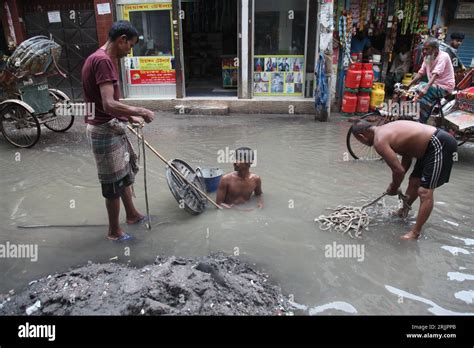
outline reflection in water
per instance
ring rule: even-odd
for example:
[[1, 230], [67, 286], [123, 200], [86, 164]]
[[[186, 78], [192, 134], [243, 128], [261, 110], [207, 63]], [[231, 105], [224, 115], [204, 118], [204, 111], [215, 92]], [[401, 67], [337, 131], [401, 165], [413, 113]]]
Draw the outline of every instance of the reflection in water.
[[[147, 155], [148, 194], [154, 222], [151, 232], [140, 226], [123, 226], [136, 240], [127, 253], [123, 245], [107, 241], [105, 227], [33, 229], [17, 229], [19, 225], [46, 224], [106, 224], [106, 214], [93, 158], [85, 137], [84, 124], [77, 122], [67, 134], [45, 131], [35, 148], [22, 150], [13, 148], [0, 137], [0, 242], [38, 244], [38, 262], [21, 259], [0, 259], [0, 293], [15, 289], [17, 293], [32, 280], [91, 261], [106, 262], [116, 257], [118, 262], [140, 266], [153, 262], [157, 255], [201, 256], [218, 251], [239, 257], [269, 274], [272, 282], [279, 284], [287, 295], [314, 312], [334, 310], [360, 314], [427, 314], [426, 303], [416, 302], [408, 306], [399, 305], [385, 289], [385, 284], [393, 284], [416, 293], [456, 313], [466, 312], [466, 302], [458, 300], [453, 294], [472, 289], [472, 281], [449, 281], [445, 274], [465, 268], [465, 274], [474, 272], [472, 228], [474, 221], [472, 213], [474, 147], [462, 146], [449, 183], [435, 191], [435, 206], [421, 239], [416, 242], [403, 242], [398, 238], [409, 230], [418, 206], [417, 202], [407, 221], [392, 217], [389, 212], [398, 205], [397, 198], [387, 197], [371, 209], [372, 223], [357, 242], [337, 233], [319, 230], [314, 218], [341, 204], [360, 206], [383, 193], [390, 180], [390, 169], [381, 161], [347, 161], [345, 140], [349, 124], [343, 120], [317, 124], [312, 117], [280, 116], [206, 116], [170, 115], [159, 113], [155, 121], [145, 127], [145, 137], [166, 159], [180, 158], [194, 167], [219, 167], [228, 173], [233, 164], [218, 162], [219, 151], [246, 146], [258, 151], [258, 164], [252, 171], [261, 176], [266, 206], [263, 210], [242, 211], [232, 210], [218, 211], [210, 205], [204, 214], [193, 217], [182, 211], [168, 189], [165, 179], [165, 166], [152, 154]], [[326, 247], [336, 245], [364, 244], [363, 262], [353, 258], [326, 257]], [[137, 207], [143, 211], [145, 207], [142, 172], [138, 174], [135, 186]], [[253, 199], [244, 208], [255, 208], [256, 203]], [[15, 161], [16, 152], [21, 153], [21, 161]], [[459, 225], [444, 223], [445, 219]]]
[[428, 311], [436, 315], [474, 315], [474, 312], [470, 313], [464, 313], [452, 311], [447, 309], [443, 308], [432, 301], [427, 299], [407, 292], [385, 284], [385, 288], [390, 292], [396, 295], [405, 299], [409, 299], [421, 302], [429, 305]]
[[350, 304], [345, 302], [337, 301], [338, 302], [334, 302], [319, 306], [316, 306], [310, 309], [309, 312], [310, 315], [315, 315], [319, 313], [321, 313], [330, 309], [334, 309], [340, 311], [351, 314], [357, 314], [357, 310]]
[[449, 280], [455, 280], [461, 282], [465, 281], [466, 280], [474, 280], [474, 275], [470, 274], [467, 274], [459, 272], [448, 272], [447, 277], [448, 275]]
[[474, 295], [474, 290], [469, 290], [467, 291], [460, 291], [456, 293], [455, 292], [455, 297], [467, 303], [467, 304], [471, 304], [473, 303]]
[[442, 246], [441, 249], [449, 251], [450, 253], [454, 255], [458, 255], [459, 253], [469, 255], [470, 253], [468, 250], [461, 248], [449, 246]]

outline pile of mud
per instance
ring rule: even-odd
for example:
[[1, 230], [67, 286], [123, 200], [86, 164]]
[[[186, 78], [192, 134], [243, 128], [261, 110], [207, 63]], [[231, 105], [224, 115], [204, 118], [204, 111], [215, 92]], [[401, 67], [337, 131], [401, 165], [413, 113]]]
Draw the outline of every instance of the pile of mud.
[[27, 289], [18, 295], [0, 297], [0, 315], [190, 315], [291, 315], [291, 307], [287, 299], [283, 296], [279, 287], [269, 284], [267, 275], [257, 271], [235, 258], [218, 254], [202, 258], [190, 259], [174, 257], [157, 257], [154, 264], [139, 268], [118, 264], [92, 264], [72, 270], [66, 273], [52, 275], [30, 283]]

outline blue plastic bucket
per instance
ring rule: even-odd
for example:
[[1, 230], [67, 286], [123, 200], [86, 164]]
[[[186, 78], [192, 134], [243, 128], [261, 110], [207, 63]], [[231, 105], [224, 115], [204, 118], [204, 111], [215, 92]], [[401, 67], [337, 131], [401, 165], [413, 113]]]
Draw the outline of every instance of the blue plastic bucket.
[[222, 177], [224, 173], [222, 169], [216, 168], [203, 168], [197, 167], [196, 170], [197, 175], [203, 178], [205, 183], [207, 192], [214, 192], [217, 190], [220, 180]]

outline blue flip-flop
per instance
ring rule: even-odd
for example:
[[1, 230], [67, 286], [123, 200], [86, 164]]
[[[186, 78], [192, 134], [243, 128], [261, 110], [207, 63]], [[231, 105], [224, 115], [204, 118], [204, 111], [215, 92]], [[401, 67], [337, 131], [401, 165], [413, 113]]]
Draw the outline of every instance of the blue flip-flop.
[[118, 242], [122, 242], [129, 241], [134, 239], [134, 237], [126, 233], [125, 232], [122, 236], [116, 239], [112, 239], [108, 237], [107, 238], [111, 241]]
[[142, 225], [149, 222], [150, 220], [149, 216], [145, 216], [147, 215], [144, 216], [135, 222], [133, 223], [126, 223], [129, 225]]

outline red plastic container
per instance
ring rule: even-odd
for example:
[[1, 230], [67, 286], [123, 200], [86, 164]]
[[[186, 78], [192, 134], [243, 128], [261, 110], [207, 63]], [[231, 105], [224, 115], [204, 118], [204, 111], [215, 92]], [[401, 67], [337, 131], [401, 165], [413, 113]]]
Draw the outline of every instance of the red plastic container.
[[346, 88], [355, 89], [359, 88], [361, 82], [362, 76], [362, 63], [352, 63], [349, 68], [347, 72], [345, 82], [345, 86]]
[[360, 92], [357, 97], [357, 109], [356, 109], [358, 113], [367, 113], [369, 112], [370, 104], [370, 93]]
[[361, 77], [360, 88], [372, 88], [373, 84], [374, 78], [373, 66], [372, 63], [363, 63], [362, 66]]
[[358, 99], [356, 94], [345, 92], [344, 95], [342, 102], [342, 112], [349, 113], [355, 113], [357, 108], [357, 103]]

